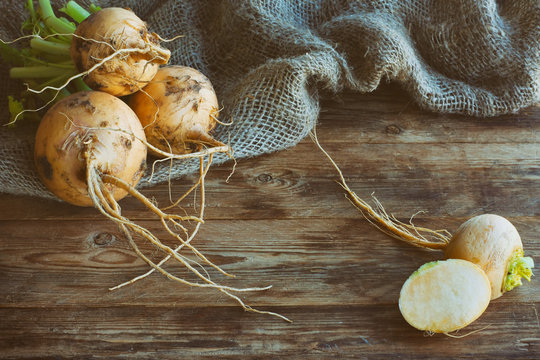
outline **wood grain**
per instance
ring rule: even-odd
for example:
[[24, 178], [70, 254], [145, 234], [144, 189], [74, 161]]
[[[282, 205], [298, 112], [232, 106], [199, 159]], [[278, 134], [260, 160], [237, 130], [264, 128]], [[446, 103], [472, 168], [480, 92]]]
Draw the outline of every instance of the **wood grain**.
[[[0, 359], [111, 359], [115, 358], [146, 359], [210, 358], [215, 359], [535, 359], [540, 357], [540, 289], [536, 279], [492, 302], [480, 319], [458, 333], [470, 335], [459, 339], [438, 334], [431, 337], [410, 327], [401, 317], [397, 304], [400, 287], [408, 276], [423, 263], [442, 258], [442, 252], [422, 250], [387, 237], [368, 223], [350, 203], [337, 183], [337, 173], [311, 140], [306, 139], [291, 149], [239, 162], [229, 182], [232, 163], [213, 168], [207, 178], [206, 222], [193, 242], [208, 258], [237, 277], [229, 279], [206, 266], [214, 280], [233, 287], [273, 286], [270, 290], [238, 293], [245, 302], [258, 309], [278, 312], [294, 320], [290, 324], [274, 317], [244, 312], [234, 300], [213, 289], [189, 288], [154, 274], [129, 286], [111, 292], [108, 288], [145, 272], [149, 267], [134, 253], [116, 227], [93, 208], [77, 208], [61, 202], [8, 195], [0, 195]], [[317, 134], [322, 145], [339, 164], [350, 187], [366, 200], [374, 193], [388, 211], [406, 222], [415, 213], [415, 224], [454, 231], [467, 217], [488, 212], [507, 216], [518, 228], [528, 255], [540, 259], [540, 200], [539, 106], [511, 115], [487, 119], [434, 114], [418, 109], [401, 90], [389, 85], [367, 95], [349, 93], [323, 100]], [[151, 230], [172, 246], [157, 218], [131, 197], [121, 201], [124, 214]], [[142, 191], [163, 205], [169, 201], [169, 185], [164, 184]], [[179, 195], [195, 181], [192, 175], [171, 183], [173, 193]], [[169, 262], [166, 269], [189, 280], [196, 280], [182, 266]], [[143, 251], [156, 260], [163, 256], [154, 247], [137, 240]], [[197, 212], [197, 199], [189, 198], [182, 206], [189, 213]]]

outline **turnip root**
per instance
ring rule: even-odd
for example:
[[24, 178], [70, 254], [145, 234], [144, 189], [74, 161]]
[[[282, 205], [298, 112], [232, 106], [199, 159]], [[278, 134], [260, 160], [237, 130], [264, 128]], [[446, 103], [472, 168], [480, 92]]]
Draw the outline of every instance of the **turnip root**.
[[212, 85], [208, 78], [197, 70], [189, 67], [173, 65], [160, 68], [150, 83], [140, 91], [130, 97], [129, 104], [139, 118], [144, 127], [146, 136], [149, 143], [164, 151], [179, 154], [191, 153], [199, 148], [201, 144], [212, 146], [223, 146], [208, 134], [216, 126], [219, 110], [217, 98]]
[[459, 259], [449, 259], [444, 261], [436, 261], [428, 263], [422, 266], [409, 277], [402, 287], [399, 300], [399, 308], [404, 318], [409, 324], [417, 329], [437, 333], [448, 333], [462, 328], [468, 325], [478, 318], [485, 310], [490, 302], [491, 290], [489, 279], [481, 268], [468, 261]]
[[445, 250], [445, 258], [456, 258], [468, 260], [481, 267], [486, 273], [491, 283], [491, 299], [499, 298], [503, 293], [522, 284], [521, 279], [523, 277], [530, 281], [534, 265], [531, 258], [523, 256], [523, 245], [517, 230], [508, 220], [501, 216], [490, 214], [485, 214], [471, 218], [460, 226], [451, 239]]
[[[170, 57], [170, 51], [160, 46], [160, 37], [156, 34], [149, 32], [145, 23], [131, 11], [123, 8], [105, 8], [91, 15], [79, 24], [73, 36], [71, 47], [71, 54], [73, 61], [80, 72], [88, 72], [84, 80], [92, 89], [107, 92], [113, 95], [120, 96], [131, 94], [143, 87], [154, 77], [160, 65], [166, 64]], [[104, 62], [106, 58], [111, 58]]]

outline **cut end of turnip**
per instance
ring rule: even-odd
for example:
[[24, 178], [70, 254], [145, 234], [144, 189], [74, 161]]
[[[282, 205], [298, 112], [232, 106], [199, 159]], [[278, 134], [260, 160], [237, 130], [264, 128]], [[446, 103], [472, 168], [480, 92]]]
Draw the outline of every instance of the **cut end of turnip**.
[[412, 326], [420, 330], [436, 333], [448, 333], [465, 327], [477, 319], [485, 310], [490, 302], [491, 294], [490, 282], [483, 270], [469, 261], [458, 259], [450, 259], [443, 261], [436, 261], [425, 264], [412, 274], [404, 284], [401, 290], [399, 301], [399, 308], [406, 321]]

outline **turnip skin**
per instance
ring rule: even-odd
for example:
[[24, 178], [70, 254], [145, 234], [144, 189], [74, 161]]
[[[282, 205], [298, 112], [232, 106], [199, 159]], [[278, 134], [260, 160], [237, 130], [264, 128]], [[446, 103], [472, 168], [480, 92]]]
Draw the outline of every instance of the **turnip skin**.
[[483, 270], [476, 265], [468, 261], [460, 259], [450, 259], [442, 261], [436, 261], [425, 264], [413, 273], [405, 282], [400, 292], [399, 307], [404, 318], [409, 324], [417, 329], [437, 333], [447, 333], [463, 328], [477, 319], [486, 309], [490, 302], [491, 292], [490, 282]]
[[510, 221], [498, 215], [490, 214], [482, 214], [474, 217], [462, 224], [454, 234], [451, 239], [445, 250], [445, 257], [463, 259], [467, 260], [481, 267], [486, 273], [491, 283], [492, 299], [499, 297], [508, 290], [504, 287], [510, 263], [516, 255], [523, 256], [523, 245], [519, 234], [517, 230]]
[[86, 76], [84, 80], [92, 89], [106, 92], [116, 96], [124, 96], [135, 92], [142, 88], [154, 77], [160, 66], [167, 63], [170, 57], [170, 51], [159, 46], [159, 37], [155, 34], [149, 33], [146, 24], [130, 10], [112, 7], [103, 9], [91, 15], [79, 24], [74, 34], [71, 45], [71, 57], [80, 72], [86, 72], [116, 51], [120, 52], [116, 57], [105, 62]]
[[163, 151], [178, 154], [190, 153], [197, 150], [199, 144], [204, 143], [219, 146], [224, 145], [213, 139], [208, 133], [216, 127], [219, 110], [218, 100], [210, 80], [198, 70], [183, 66], [171, 65], [160, 68], [151, 82], [144, 88], [130, 97], [129, 104], [137, 115], [144, 127], [146, 136], [149, 143]]
[[[145, 169], [147, 152], [146, 147], [139, 139], [144, 139], [144, 131], [134, 112], [121, 100], [109, 94], [96, 91], [74, 93], [51, 107], [44, 116], [36, 132], [34, 158], [37, 171], [45, 186], [60, 199], [77, 206], [93, 206], [94, 202], [88, 195], [87, 173], [91, 165], [100, 173], [113, 175], [134, 186], [143, 174]], [[127, 195], [127, 191], [109, 184], [102, 184], [112, 192], [115, 199], [119, 200]]]

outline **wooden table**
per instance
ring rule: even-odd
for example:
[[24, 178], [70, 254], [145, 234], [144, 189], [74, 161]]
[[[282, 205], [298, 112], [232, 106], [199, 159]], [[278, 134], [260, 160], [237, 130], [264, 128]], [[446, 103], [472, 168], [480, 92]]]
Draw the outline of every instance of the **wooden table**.
[[[78, 208], [54, 201], [5, 195], [0, 197], [0, 359], [38, 358], [127, 359], [308, 359], [540, 359], [540, 287], [538, 278], [492, 302], [480, 319], [458, 333], [463, 339], [439, 334], [430, 336], [409, 326], [401, 316], [397, 303], [402, 282], [420, 265], [443, 257], [442, 252], [422, 250], [390, 238], [371, 226], [344, 196], [334, 169], [309, 138], [292, 149], [239, 162], [228, 183], [232, 164], [212, 168], [206, 180], [206, 221], [193, 243], [203, 254], [237, 278], [229, 279], [213, 270], [209, 271], [214, 281], [234, 287], [274, 286], [269, 290], [239, 294], [246, 303], [258, 309], [277, 312], [293, 320], [292, 324], [272, 316], [245, 312], [235, 301], [214, 289], [187, 287], [155, 274], [114, 292], [107, 289], [145, 272], [149, 266], [137, 257], [114, 225], [92, 208]], [[391, 214], [406, 222], [415, 213], [415, 224], [454, 231], [466, 218], [483, 213], [497, 213], [510, 219], [520, 232], [527, 253], [540, 263], [540, 107], [531, 107], [515, 115], [486, 119], [423, 112], [396, 86], [388, 86], [368, 95], [346, 94], [323, 101], [318, 134], [321, 143], [341, 167], [351, 188], [366, 200], [374, 194]], [[163, 236], [160, 222], [131, 197], [121, 201], [124, 214]], [[161, 204], [168, 203], [168, 184], [143, 191]], [[172, 192], [178, 196], [196, 180], [195, 175], [171, 183]], [[180, 266], [171, 264], [167, 269], [194, 281]], [[154, 256], [159, 253], [145, 244], [142, 249]], [[189, 200], [185, 206], [189, 213], [197, 200]]]

